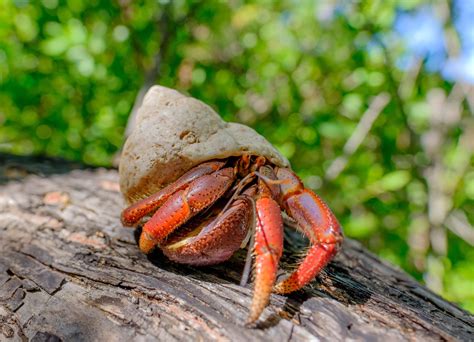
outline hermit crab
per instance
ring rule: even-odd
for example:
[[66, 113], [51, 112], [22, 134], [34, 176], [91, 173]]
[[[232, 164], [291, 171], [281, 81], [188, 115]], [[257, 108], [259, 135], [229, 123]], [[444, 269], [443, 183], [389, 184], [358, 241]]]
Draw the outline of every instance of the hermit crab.
[[[122, 211], [121, 220], [125, 226], [143, 225], [138, 245], [142, 252], [147, 253], [159, 247], [167, 257], [175, 262], [193, 265], [208, 265], [222, 262], [230, 258], [233, 253], [250, 242], [249, 256], [254, 255], [254, 294], [247, 323], [254, 323], [268, 303], [272, 291], [282, 294], [293, 292], [308, 284], [335, 255], [343, 239], [340, 225], [326, 203], [304, 185], [291, 169], [289, 163], [266, 139], [245, 125], [224, 122], [216, 112], [200, 101], [165, 87], [154, 86], [148, 92], [138, 113], [135, 127], [125, 144], [119, 165], [121, 190], [129, 206]], [[289, 277], [275, 285], [279, 261], [283, 250], [283, 225], [282, 210], [309, 239], [311, 246], [297, 268]]]

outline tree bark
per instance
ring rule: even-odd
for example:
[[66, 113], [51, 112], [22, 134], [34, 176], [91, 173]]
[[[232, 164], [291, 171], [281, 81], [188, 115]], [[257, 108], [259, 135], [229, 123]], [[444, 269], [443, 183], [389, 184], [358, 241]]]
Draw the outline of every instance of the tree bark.
[[[0, 154], [0, 340], [11, 341], [95, 341], [162, 340], [167, 341], [198, 340], [239, 341], [376, 340], [393, 341], [418, 340], [474, 340], [474, 320], [472, 315], [434, 294], [403, 272], [380, 260], [356, 242], [346, 239], [341, 251], [315, 281], [303, 290], [288, 296], [272, 295], [271, 304], [264, 312], [257, 327], [252, 329], [244, 327], [252, 296], [252, 285], [238, 286], [245, 259], [245, 251], [239, 252], [229, 261], [217, 266], [200, 268], [173, 264], [158, 252], [148, 257], [140, 253], [136, 245], [137, 231], [122, 227], [118, 216], [124, 205], [118, 186], [118, 175], [115, 169], [89, 168], [64, 161], [38, 157], [17, 157]], [[300, 235], [287, 231], [282, 268], [294, 265], [305, 243]]]

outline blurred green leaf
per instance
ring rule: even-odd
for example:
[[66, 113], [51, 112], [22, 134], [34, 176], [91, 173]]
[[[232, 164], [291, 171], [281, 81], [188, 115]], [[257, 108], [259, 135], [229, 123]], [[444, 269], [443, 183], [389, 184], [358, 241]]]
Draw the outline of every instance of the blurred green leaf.
[[388, 191], [395, 191], [400, 189], [406, 185], [411, 180], [411, 175], [409, 171], [403, 170], [398, 170], [387, 174], [378, 182], [383, 190]]

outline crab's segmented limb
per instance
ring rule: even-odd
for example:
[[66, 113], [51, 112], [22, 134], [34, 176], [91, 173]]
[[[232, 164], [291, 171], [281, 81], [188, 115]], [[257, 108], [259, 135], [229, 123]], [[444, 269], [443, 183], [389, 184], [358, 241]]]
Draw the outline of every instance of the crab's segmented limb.
[[250, 198], [246, 196], [240, 196], [235, 199], [230, 207], [216, 216], [206, 220], [189, 234], [175, 242], [167, 241], [166, 245], [162, 245], [161, 248], [166, 256], [175, 262], [199, 266], [216, 264], [224, 261], [230, 258], [240, 247], [248, 232], [253, 220], [252, 209], [253, 204]]
[[296, 220], [298, 225], [309, 239], [312, 245], [307, 254], [298, 267], [288, 278], [275, 286], [275, 292], [283, 294], [292, 292], [301, 288], [311, 281], [332, 258], [334, 257], [343, 238], [340, 225], [336, 218], [327, 205], [322, 199], [311, 191], [305, 188], [299, 179], [294, 173], [287, 169], [277, 169], [277, 177], [280, 179], [288, 179], [292, 181], [281, 185], [282, 193], [282, 204], [289, 216]]
[[275, 292], [281, 294], [287, 294], [298, 290], [313, 280], [317, 275], [335, 255], [337, 251], [337, 247], [336, 244], [318, 244], [311, 247], [304, 258], [299, 265], [297, 270], [294, 272], [286, 279], [275, 286]]
[[225, 162], [219, 161], [212, 161], [203, 163], [193, 168], [168, 186], [154, 194], [142, 200], [141, 200], [127, 208], [122, 212], [121, 219], [123, 225], [131, 227], [135, 225], [146, 215], [154, 211], [158, 208], [175, 193], [188, 187], [192, 181], [202, 176], [211, 174], [220, 169], [225, 165]]
[[283, 249], [283, 221], [281, 215], [280, 207], [274, 199], [268, 196], [264, 196], [256, 200], [257, 222], [255, 240], [255, 272], [254, 293], [247, 324], [251, 324], [256, 321], [268, 303], [276, 278], [279, 261], [281, 257]]
[[143, 226], [143, 230], [139, 242], [140, 250], [145, 253], [149, 253], [156, 245], [160, 243], [172, 232], [192, 217], [197, 213], [211, 205], [225, 193], [229, 189], [233, 182], [235, 177], [233, 168], [229, 167], [218, 170], [211, 174], [200, 177], [191, 182], [186, 189], [178, 191], [171, 195], [155, 213], [149, 221]]

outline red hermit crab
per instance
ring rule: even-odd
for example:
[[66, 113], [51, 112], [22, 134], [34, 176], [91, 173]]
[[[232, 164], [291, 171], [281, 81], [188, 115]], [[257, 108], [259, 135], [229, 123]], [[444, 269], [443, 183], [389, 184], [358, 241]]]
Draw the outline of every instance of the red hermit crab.
[[[155, 85], [147, 94], [139, 111], [135, 129], [126, 141], [120, 163], [120, 182], [121, 190], [130, 206], [123, 211], [121, 219], [125, 226], [134, 226], [151, 216], [144, 224], [139, 241], [139, 249], [147, 254], [158, 246], [172, 261], [194, 265], [208, 265], [223, 262], [251, 239], [255, 262], [254, 294], [248, 322], [255, 322], [268, 303], [272, 291], [283, 294], [292, 292], [301, 288], [312, 280], [337, 252], [343, 238], [338, 221], [322, 199], [304, 186], [300, 180], [291, 170], [288, 161], [264, 138], [249, 127], [240, 124], [224, 122], [210, 107], [195, 99], [185, 96], [174, 90]], [[287, 279], [275, 284], [279, 261], [283, 250], [283, 227], [282, 210], [295, 221], [299, 229], [309, 238], [311, 246], [296, 270]]]

